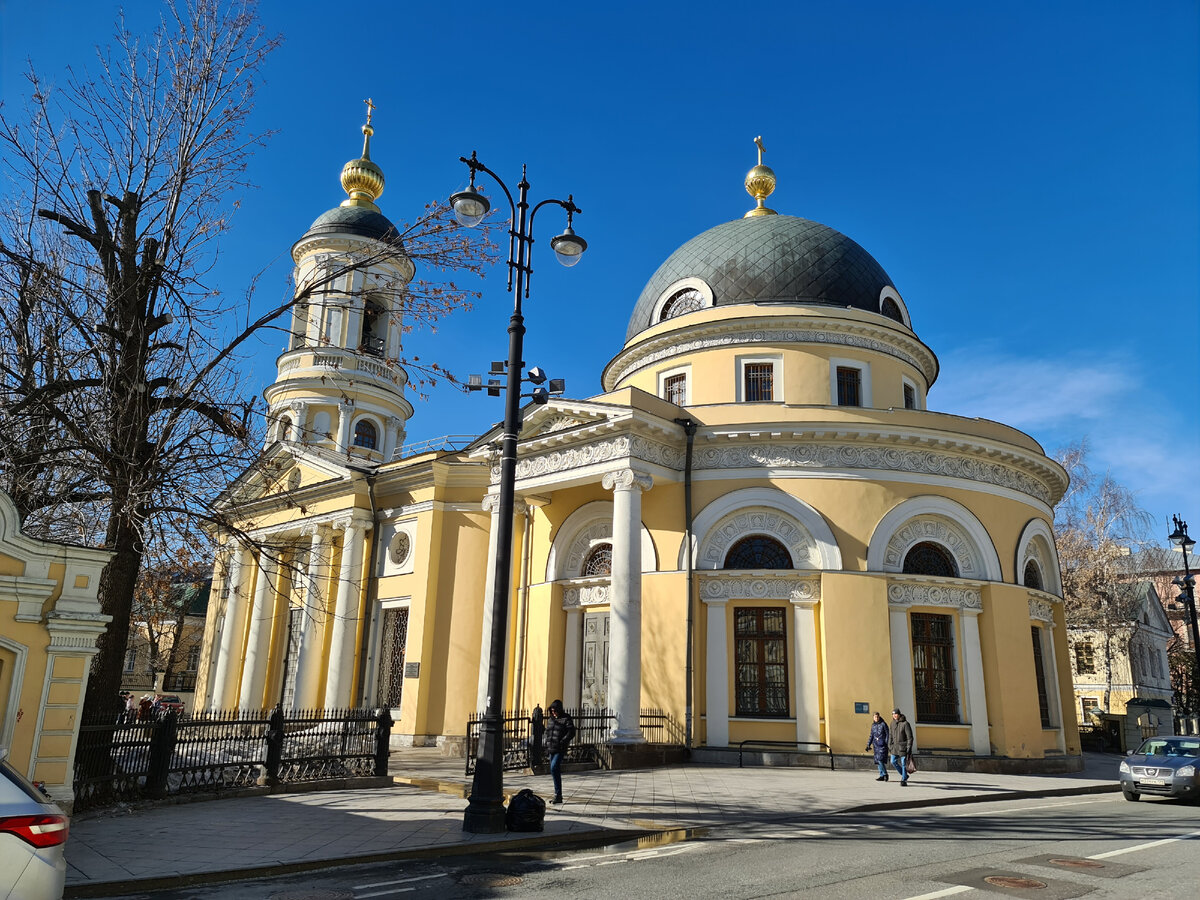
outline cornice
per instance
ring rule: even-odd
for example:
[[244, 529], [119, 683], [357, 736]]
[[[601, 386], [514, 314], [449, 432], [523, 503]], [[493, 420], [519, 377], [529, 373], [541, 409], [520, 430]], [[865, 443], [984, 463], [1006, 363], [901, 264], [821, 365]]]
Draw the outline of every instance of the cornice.
[[916, 338], [869, 322], [829, 317], [775, 316], [761, 314], [754, 317], [718, 320], [681, 327], [638, 343], [621, 351], [610, 363], [603, 374], [603, 385], [606, 391], [612, 391], [626, 378], [638, 369], [686, 354], [725, 347], [783, 343], [854, 347], [893, 356], [921, 371], [927, 383], [932, 384], [937, 377], [938, 365], [934, 353]]

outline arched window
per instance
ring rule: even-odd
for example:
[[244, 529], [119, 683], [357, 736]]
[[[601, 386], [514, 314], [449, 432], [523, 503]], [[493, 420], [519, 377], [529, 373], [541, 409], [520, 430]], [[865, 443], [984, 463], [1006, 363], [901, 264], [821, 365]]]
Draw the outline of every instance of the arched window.
[[372, 450], [377, 448], [377, 430], [374, 424], [368, 420], [363, 419], [355, 424], [353, 442], [354, 446]]
[[278, 427], [278, 439], [281, 443], [289, 440], [291, 432], [291, 420], [285, 416], [280, 419]]
[[1041, 574], [1040, 569], [1035, 561], [1029, 560], [1026, 564], [1023, 575], [1023, 582], [1024, 586], [1038, 590], [1044, 590], [1043, 581]]
[[959, 573], [957, 565], [952, 555], [940, 544], [926, 541], [918, 543], [909, 550], [905, 556], [902, 572], [906, 574], [912, 574], [951, 577], [957, 577]]
[[383, 307], [373, 299], [369, 299], [365, 302], [362, 318], [362, 330], [359, 350], [373, 356], [382, 357], [386, 349], [386, 338], [387, 318]]
[[782, 543], [764, 535], [751, 535], [736, 542], [727, 553], [724, 568], [729, 569], [789, 569], [794, 568], [790, 553]]
[[611, 576], [612, 558], [612, 546], [609, 542], [597, 545], [591, 550], [584, 563], [582, 569], [583, 576]]
[[658, 321], [662, 321], [705, 308], [706, 304], [703, 294], [695, 288], [684, 288], [678, 291], [663, 304]]
[[903, 318], [898, 304], [890, 297], [885, 297], [881, 305], [881, 313], [885, 316], [898, 322], [903, 324]]

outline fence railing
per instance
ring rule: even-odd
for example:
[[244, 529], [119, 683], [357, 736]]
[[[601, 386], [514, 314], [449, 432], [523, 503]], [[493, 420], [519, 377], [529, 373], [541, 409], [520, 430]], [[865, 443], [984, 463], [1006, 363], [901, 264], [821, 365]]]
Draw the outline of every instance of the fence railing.
[[386, 774], [388, 746], [392, 722], [389, 712], [363, 709], [284, 711], [278, 707], [271, 711], [231, 710], [180, 716], [172, 711], [160, 720], [81, 725], [74, 770], [75, 811], [104, 807], [119, 803], [206, 792], [217, 793], [256, 785], [298, 782], [342, 777]]
[[[516, 710], [502, 712], [503, 748], [502, 765], [503, 771], [519, 771], [539, 765], [548, 759], [542, 748], [543, 730], [535, 730], [529, 710]], [[608, 742], [616, 725], [616, 714], [607, 709], [587, 708], [566, 711], [572, 716], [577, 732], [568, 748], [564, 762], [599, 764], [599, 748]], [[641, 710], [639, 717], [641, 729], [649, 743], [684, 745], [684, 728], [661, 709]], [[465, 774], [472, 775], [475, 770], [484, 715], [476, 712], [468, 719]]]

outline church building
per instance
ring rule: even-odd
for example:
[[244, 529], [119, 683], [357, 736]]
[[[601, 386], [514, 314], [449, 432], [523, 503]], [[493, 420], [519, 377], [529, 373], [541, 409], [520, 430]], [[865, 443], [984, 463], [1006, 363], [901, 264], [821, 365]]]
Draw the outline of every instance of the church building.
[[[600, 394], [527, 406], [519, 439], [504, 709], [530, 708], [561, 697], [567, 707], [608, 708], [616, 715], [612, 743], [641, 744], [640, 710], [663, 709], [700, 755], [754, 739], [861, 755], [873, 712], [901, 708], [915, 727], [917, 747], [986, 767], [1031, 771], [1078, 768], [1081, 758], [1051, 513], [1067, 486], [1066, 473], [1028, 435], [997, 422], [932, 412], [925, 405], [939, 365], [887, 271], [861, 246], [828, 226], [766, 208], [777, 179], [760, 154], [745, 183], [756, 205], [743, 216], [703, 231], [671, 254], [635, 295], [644, 273], [628, 273], [630, 318], [625, 340], [599, 375]], [[499, 494], [498, 427], [462, 450], [402, 451], [411, 406], [400, 357], [405, 287], [414, 271], [378, 201], [385, 178], [370, 156], [370, 123], [362, 156], [341, 172], [347, 200], [320, 216], [292, 248], [297, 286], [312, 289], [294, 311], [291, 340], [266, 395], [271, 431], [261, 459], [219, 498], [216, 508], [236, 526], [222, 538], [198, 684], [198, 709], [390, 706], [399, 744], [461, 746], [470, 716], [484, 708]]]

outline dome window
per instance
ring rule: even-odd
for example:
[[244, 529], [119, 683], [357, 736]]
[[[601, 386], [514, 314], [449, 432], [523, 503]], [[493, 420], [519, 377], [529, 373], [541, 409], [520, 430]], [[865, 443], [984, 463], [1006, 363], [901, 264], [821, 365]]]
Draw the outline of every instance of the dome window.
[[906, 574], [924, 575], [942, 577], [959, 577], [959, 572], [956, 562], [948, 550], [938, 543], [926, 541], [915, 544], [905, 555], [902, 572]]
[[373, 423], [364, 419], [356, 423], [354, 430], [354, 437], [353, 442], [354, 446], [370, 450], [376, 449], [378, 437], [377, 429]]
[[899, 307], [893, 298], [889, 297], [885, 297], [882, 302], [881, 307], [881, 313], [885, 316], [898, 322], [903, 324], [904, 320]]
[[693, 287], [687, 287], [676, 292], [664, 303], [660, 312], [659, 321], [664, 321], [687, 313], [694, 312], [707, 307], [706, 300], [699, 290]]
[[726, 556], [724, 569], [790, 569], [795, 568], [790, 554], [784, 545], [775, 539], [762, 535], [751, 535], [736, 542], [730, 549]]

